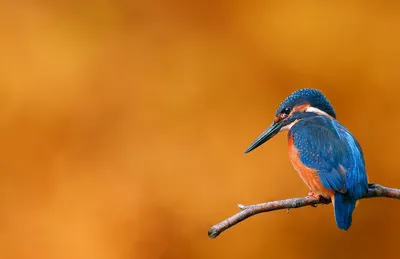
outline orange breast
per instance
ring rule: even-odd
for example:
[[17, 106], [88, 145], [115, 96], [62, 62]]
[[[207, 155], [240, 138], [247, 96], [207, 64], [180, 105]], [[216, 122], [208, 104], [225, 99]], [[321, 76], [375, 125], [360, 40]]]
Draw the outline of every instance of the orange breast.
[[288, 142], [288, 146], [289, 156], [292, 163], [294, 167], [304, 182], [309, 188], [312, 191], [317, 195], [321, 195], [327, 198], [332, 198], [334, 194], [334, 191], [329, 190], [323, 186], [319, 178], [316, 170], [308, 167], [303, 164], [300, 160], [299, 154], [293, 143], [293, 135], [290, 135]]

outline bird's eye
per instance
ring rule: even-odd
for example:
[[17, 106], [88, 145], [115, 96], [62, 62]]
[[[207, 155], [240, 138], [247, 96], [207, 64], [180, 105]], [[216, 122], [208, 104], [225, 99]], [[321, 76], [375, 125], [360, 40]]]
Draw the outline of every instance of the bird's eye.
[[287, 115], [290, 114], [291, 110], [289, 107], [288, 107], [284, 108], [284, 110], [282, 112]]

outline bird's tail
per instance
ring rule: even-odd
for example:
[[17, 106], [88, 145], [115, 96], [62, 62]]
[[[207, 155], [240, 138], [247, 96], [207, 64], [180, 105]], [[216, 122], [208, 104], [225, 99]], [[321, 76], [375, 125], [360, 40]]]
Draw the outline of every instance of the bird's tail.
[[349, 229], [352, 223], [352, 215], [356, 205], [357, 200], [346, 197], [344, 194], [336, 192], [334, 196], [334, 212], [337, 226], [341, 229], [345, 230]]

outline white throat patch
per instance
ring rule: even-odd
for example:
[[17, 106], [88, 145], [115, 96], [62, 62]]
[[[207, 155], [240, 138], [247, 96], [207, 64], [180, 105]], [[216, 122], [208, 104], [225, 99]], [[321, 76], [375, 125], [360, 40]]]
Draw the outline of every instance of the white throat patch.
[[280, 132], [283, 131], [292, 129], [290, 128], [295, 125], [298, 121], [299, 120], [296, 120], [291, 123], [287, 125], [286, 125], [280, 129]]
[[320, 115], [329, 116], [327, 117], [332, 117], [332, 116], [321, 110], [317, 108], [310, 106], [305, 110], [307, 112], [311, 112], [316, 113]]

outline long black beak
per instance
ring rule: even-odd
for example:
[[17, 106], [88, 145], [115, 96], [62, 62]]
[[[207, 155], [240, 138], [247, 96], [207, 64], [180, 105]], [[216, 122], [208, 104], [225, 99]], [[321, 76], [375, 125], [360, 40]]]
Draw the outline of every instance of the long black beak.
[[279, 132], [283, 125], [283, 121], [278, 121], [280, 122], [273, 123], [252, 143], [244, 153], [245, 154], [246, 154], [250, 152], [260, 146], [267, 141], [273, 137]]

